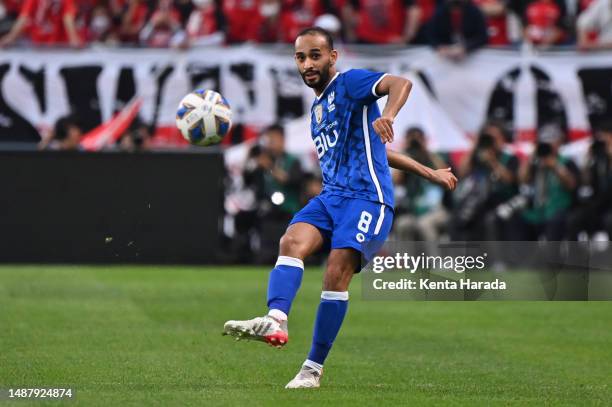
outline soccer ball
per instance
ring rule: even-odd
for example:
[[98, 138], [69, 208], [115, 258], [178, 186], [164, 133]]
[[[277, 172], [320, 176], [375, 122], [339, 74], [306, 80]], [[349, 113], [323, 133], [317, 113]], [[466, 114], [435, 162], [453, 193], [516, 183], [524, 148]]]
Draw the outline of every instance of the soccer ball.
[[219, 143], [228, 132], [231, 126], [231, 111], [228, 101], [220, 94], [210, 90], [197, 90], [185, 96], [181, 101], [178, 108], [176, 118], [176, 124], [183, 137], [192, 144], [205, 146]]

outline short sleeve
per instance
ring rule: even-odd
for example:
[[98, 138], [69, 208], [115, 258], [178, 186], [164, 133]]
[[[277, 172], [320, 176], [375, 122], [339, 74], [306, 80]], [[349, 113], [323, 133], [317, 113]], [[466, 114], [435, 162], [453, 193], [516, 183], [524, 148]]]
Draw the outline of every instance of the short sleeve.
[[346, 86], [348, 94], [352, 99], [365, 103], [371, 103], [383, 96], [376, 94], [375, 88], [386, 74], [381, 72], [376, 72], [360, 69], [353, 69], [344, 73]]

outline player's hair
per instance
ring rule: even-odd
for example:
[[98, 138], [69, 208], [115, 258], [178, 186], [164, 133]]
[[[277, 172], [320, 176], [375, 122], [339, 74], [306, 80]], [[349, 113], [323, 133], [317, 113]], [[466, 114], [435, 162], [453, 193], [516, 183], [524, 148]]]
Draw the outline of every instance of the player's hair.
[[307, 35], [320, 35], [324, 37], [330, 50], [334, 49], [333, 38], [331, 34], [326, 30], [320, 27], [310, 27], [303, 30], [297, 35], [296, 39], [302, 36]]
[[282, 125], [278, 124], [272, 124], [265, 129], [264, 133], [277, 132], [284, 138], [285, 134], [284, 133], [284, 128]]

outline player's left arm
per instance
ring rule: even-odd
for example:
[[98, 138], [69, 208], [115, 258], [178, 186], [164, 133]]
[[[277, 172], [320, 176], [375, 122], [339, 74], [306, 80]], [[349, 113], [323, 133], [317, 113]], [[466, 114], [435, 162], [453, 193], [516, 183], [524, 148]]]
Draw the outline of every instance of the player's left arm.
[[407, 79], [398, 76], [390, 75], [386, 75], [376, 86], [375, 91], [378, 96], [388, 95], [387, 102], [381, 116], [372, 123], [374, 129], [380, 136], [383, 143], [392, 142], [394, 136], [392, 124], [398, 113], [405, 103], [410, 93], [412, 86], [412, 82]]
[[449, 190], [452, 190], [456, 187], [457, 179], [450, 169], [452, 168], [433, 169], [421, 164], [408, 156], [392, 150], [387, 149], [387, 156], [390, 167], [408, 172], [411, 172], [424, 178], [432, 182], [440, 185]]

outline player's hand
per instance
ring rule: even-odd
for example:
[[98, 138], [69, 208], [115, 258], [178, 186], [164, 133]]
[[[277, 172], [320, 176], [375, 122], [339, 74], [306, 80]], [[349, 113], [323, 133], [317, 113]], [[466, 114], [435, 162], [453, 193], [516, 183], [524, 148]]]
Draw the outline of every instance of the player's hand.
[[444, 169], [440, 169], [434, 170], [434, 177], [433, 181], [438, 184], [447, 189], [451, 191], [455, 189], [458, 181], [454, 174], [452, 173], [451, 168], [446, 168]]
[[381, 117], [372, 122], [373, 129], [380, 135], [382, 143], [393, 142], [394, 136], [393, 129], [392, 124], [393, 126], [393, 120], [387, 117]]

